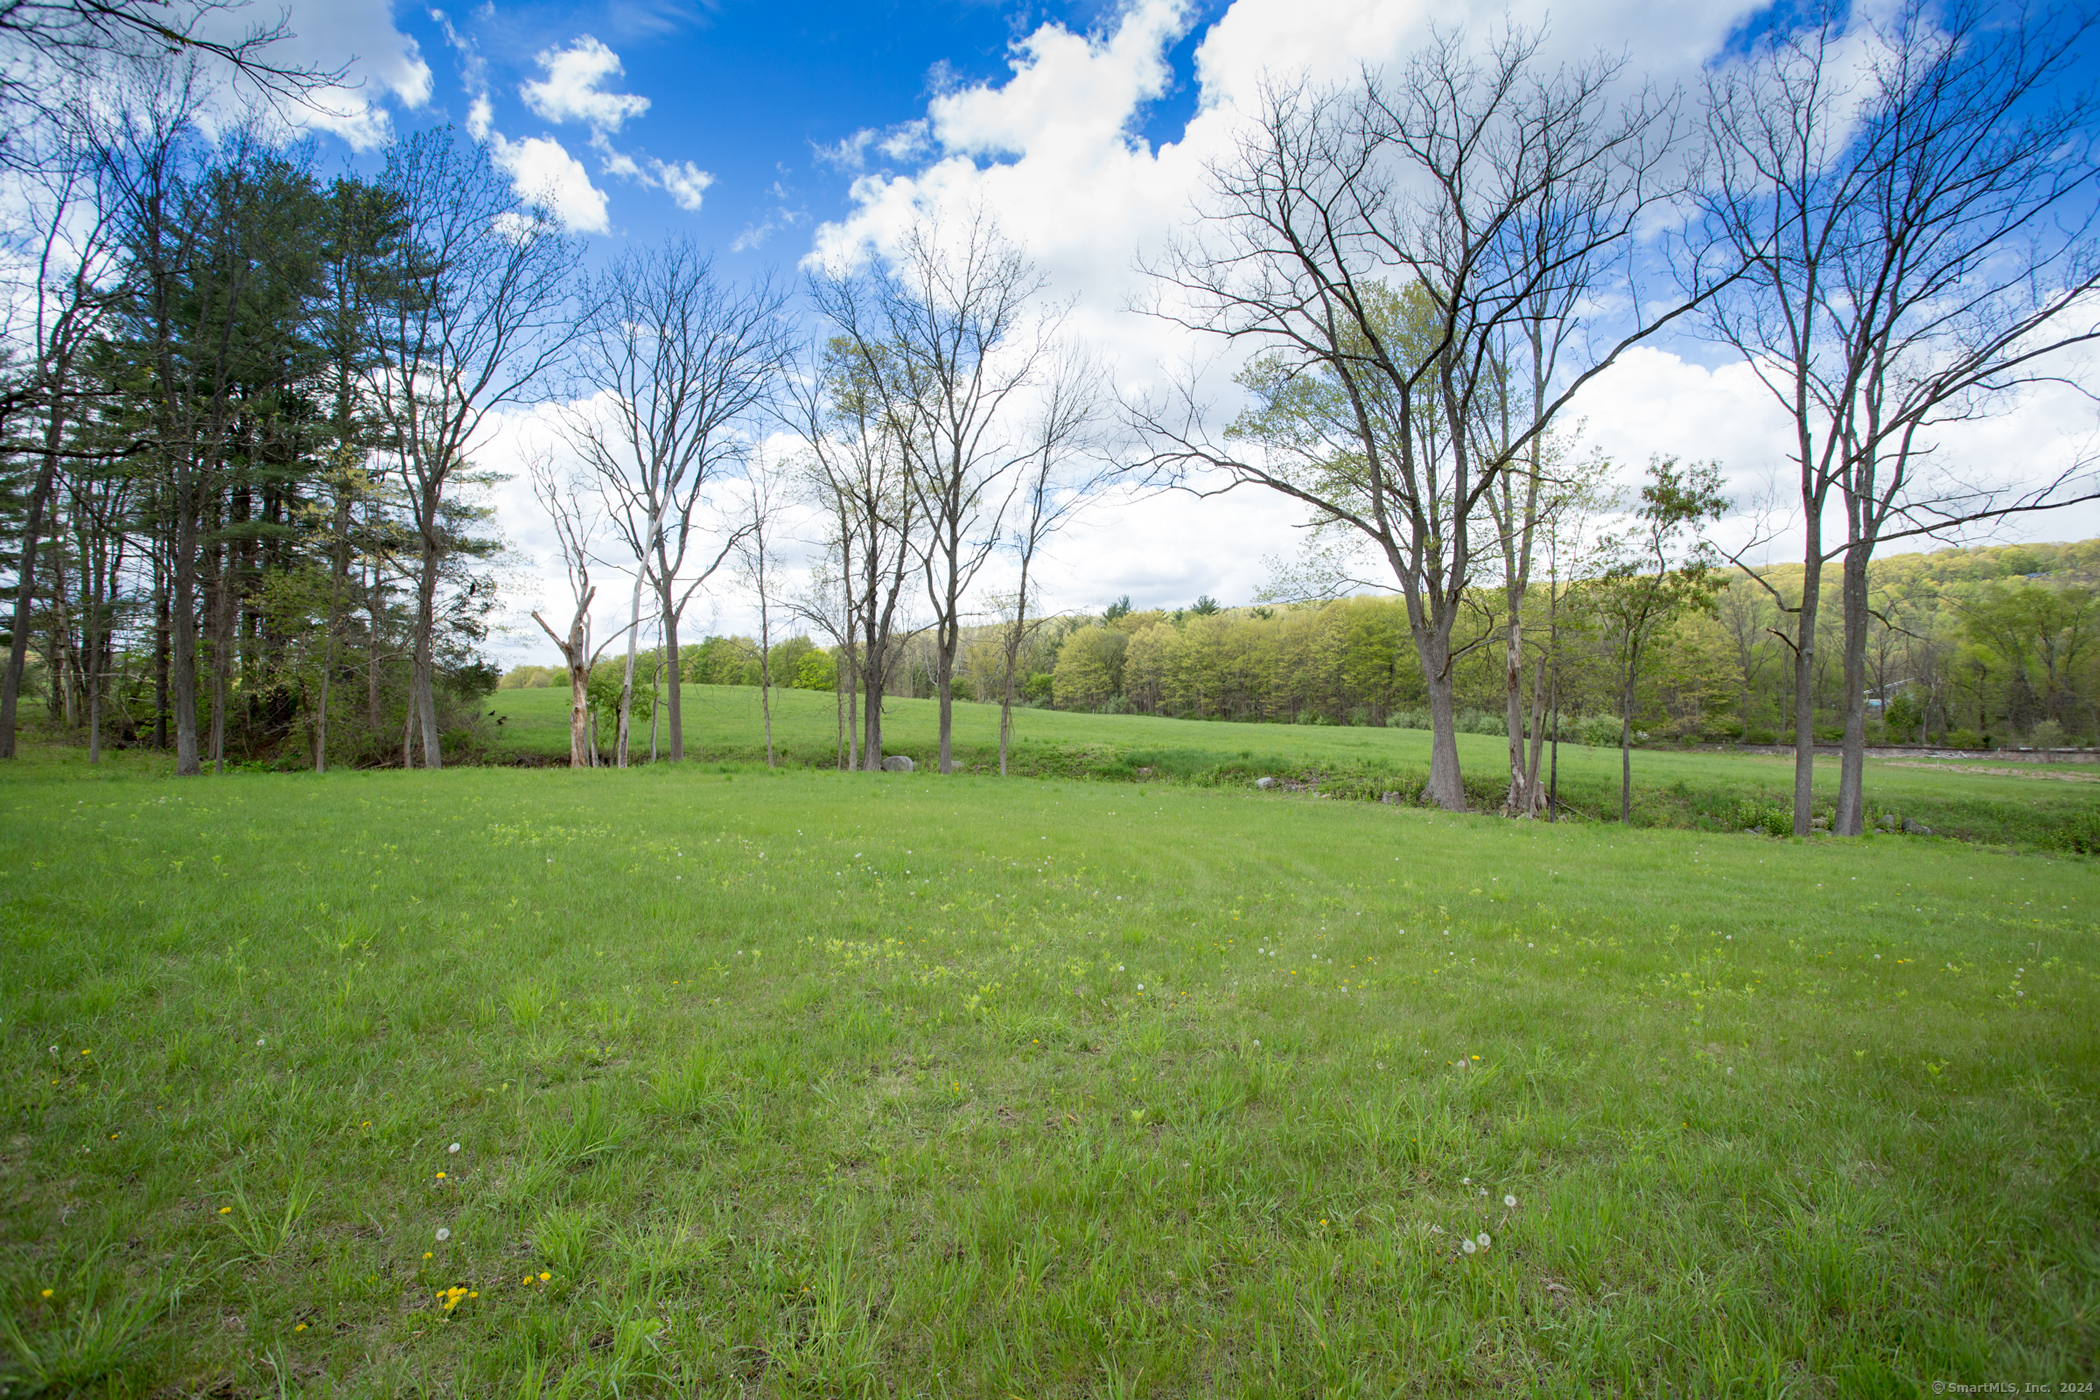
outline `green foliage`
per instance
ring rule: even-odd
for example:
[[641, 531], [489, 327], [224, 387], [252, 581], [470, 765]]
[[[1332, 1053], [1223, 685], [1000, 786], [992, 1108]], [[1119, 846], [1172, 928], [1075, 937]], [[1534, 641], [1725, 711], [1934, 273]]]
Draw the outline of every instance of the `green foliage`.
[[835, 692], [838, 684], [838, 660], [832, 652], [813, 648], [802, 656], [793, 674], [791, 683], [794, 688], [816, 691]]
[[1883, 717], [1890, 739], [1897, 743], [1910, 743], [1916, 737], [1923, 723], [1923, 711], [1915, 697], [1903, 691], [1891, 699], [1885, 707]]
[[1064, 641], [1054, 674], [1055, 701], [1060, 708], [1095, 710], [1122, 691], [1124, 656], [1132, 640], [1120, 632], [1097, 626], [1079, 629]]
[[[587, 704], [595, 721], [600, 745], [608, 748], [616, 741], [620, 700], [626, 672], [626, 658], [620, 656], [603, 658], [592, 668], [586, 683]], [[649, 682], [653, 659], [637, 656], [634, 678], [634, 690], [629, 709], [631, 735], [638, 730], [644, 732], [654, 710], [654, 700]]]

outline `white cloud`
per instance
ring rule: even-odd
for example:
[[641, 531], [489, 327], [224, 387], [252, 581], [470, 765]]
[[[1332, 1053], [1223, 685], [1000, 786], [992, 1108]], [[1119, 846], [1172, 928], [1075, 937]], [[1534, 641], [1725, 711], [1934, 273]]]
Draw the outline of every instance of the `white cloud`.
[[513, 187], [522, 197], [542, 201], [572, 232], [609, 233], [606, 195], [592, 184], [584, 165], [552, 138], [525, 138], [514, 142], [493, 131], [487, 140], [492, 161], [511, 176]]
[[713, 174], [700, 170], [693, 162], [667, 162], [651, 160], [651, 166], [655, 183], [669, 193], [680, 208], [690, 212], [697, 212], [701, 209], [703, 193], [715, 181]]
[[601, 86], [608, 79], [622, 75], [623, 69], [617, 54], [593, 36], [581, 34], [565, 48], [544, 50], [535, 59], [547, 75], [543, 80], [522, 84], [518, 92], [529, 108], [545, 119], [556, 123], [578, 119], [599, 133], [617, 131], [630, 117], [638, 117], [650, 107], [650, 100], [639, 95], [604, 91]]
[[493, 128], [493, 107], [488, 95], [484, 93], [475, 97], [471, 103], [467, 119], [467, 129], [471, 138], [477, 141], [487, 140]]
[[[332, 73], [342, 69], [342, 82], [309, 92], [302, 104], [280, 104], [277, 114], [293, 127], [327, 131], [361, 152], [385, 145], [394, 135], [388, 100], [410, 111], [422, 108], [432, 95], [432, 74], [414, 39], [400, 32], [393, 23], [390, 0], [290, 0], [269, 9], [268, 22], [283, 16], [286, 34], [267, 49], [266, 60], [283, 67]], [[258, 18], [244, 7], [231, 6], [208, 11], [200, 17], [202, 34], [216, 41], [240, 42]], [[234, 89], [245, 90], [245, 80], [235, 80]]]

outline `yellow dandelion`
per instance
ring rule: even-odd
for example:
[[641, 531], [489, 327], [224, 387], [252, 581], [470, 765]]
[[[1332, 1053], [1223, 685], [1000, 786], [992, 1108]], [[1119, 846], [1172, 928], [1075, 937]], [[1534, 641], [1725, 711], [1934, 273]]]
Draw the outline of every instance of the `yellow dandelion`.
[[41, 1291], [40, 1296], [46, 1300], [54, 1296], [54, 1290], [50, 1288], [46, 1288]]
[[426, 1251], [422, 1257], [426, 1260], [433, 1258], [432, 1252]]
[[436, 1180], [442, 1180], [447, 1179], [447, 1173], [440, 1171], [436, 1175]]
[[539, 1276], [539, 1278], [542, 1282], [551, 1280], [551, 1273], [543, 1272]]
[[302, 1332], [307, 1329], [308, 1324], [300, 1323], [294, 1327], [294, 1332]]
[[218, 1209], [218, 1214], [223, 1215], [231, 1213], [233, 1207], [227, 1206], [223, 1206]]

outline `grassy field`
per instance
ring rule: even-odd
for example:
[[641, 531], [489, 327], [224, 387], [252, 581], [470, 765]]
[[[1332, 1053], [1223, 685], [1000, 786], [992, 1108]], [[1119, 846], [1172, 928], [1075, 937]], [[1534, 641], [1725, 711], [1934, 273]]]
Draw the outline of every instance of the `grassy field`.
[[[1019, 712], [1011, 771], [1028, 775], [1136, 781], [1143, 777], [1236, 787], [1266, 774], [1310, 784], [1332, 797], [1374, 798], [1385, 791], [1418, 794], [1429, 769], [1429, 734], [1417, 730], [1265, 725], [1027, 710]], [[1889, 813], [1961, 839], [2034, 849], [2100, 852], [2100, 765], [1986, 764], [1919, 759], [1869, 759], [1867, 792], [1870, 820]], [[1635, 753], [1635, 825], [1734, 832], [1762, 821], [1790, 831], [1792, 755], [1662, 748]], [[765, 751], [758, 692], [751, 687], [687, 686], [682, 699], [689, 754], [712, 760], [762, 761]], [[498, 691], [484, 708], [503, 717], [491, 758], [567, 760], [567, 692], [537, 689]], [[784, 690], [775, 695], [776, 750], [785, 763], [829, 767], [836, 761], [836, 711], [831, 694]], [[1616, 820], [1620, 771], [1618, 749], [1562, 744], [1560, 794], [1579, 813]], [[937, 758], [937, 705], [931, 700], [891, 700], [885, 709], [885, 748], [928, 766]], [[1507, 743], [1503, 738], [1463, 734], [1457, 737], [1471, 804], [1487, 811], [1498, 807], [1507, 786]], [[955, 708], [957, 759], [976, 771], [997, 773], [997, 707], [962, 703]], [[1837, 762], [1818, 760], [1818, 790], [1826, 803], [1835, 803]], [[646, 726], [637, 751], [647, 753]]]
[[[0, 771], [0, 1020], [7, 1144], [0, 1156], [0, 1390], [122, 1396], [1384, 1396], [1406, 1394], [1914, 1395], [1948, 1384], [2091, 1381], [2100, 1365], [2100, 964], [2093, 861], [1906, 838], [1811, 842], [1581, 823], [1556, 827], [1179, 783], [777, 773], [731, 763], [583, 773], [495, 768], [170, 781], [138, 755], [88, 776], [71, 756], [40, 755]], [[1408, 754], [1409, 734], [1242, 728], [1303, 765]], [[1032, 743], [1094, 745], [1071, 716], [1027, 715]], [[695, 714], [696, 740], [749, 744], [713, 705]], [[1237, 754], [1234, 726], [1202, 725], [1202, 754]], [[899, 706], [907, 750], [924, 743], [919, 712]], [[1167, 731], [1125, 720], [1133, 751]]]

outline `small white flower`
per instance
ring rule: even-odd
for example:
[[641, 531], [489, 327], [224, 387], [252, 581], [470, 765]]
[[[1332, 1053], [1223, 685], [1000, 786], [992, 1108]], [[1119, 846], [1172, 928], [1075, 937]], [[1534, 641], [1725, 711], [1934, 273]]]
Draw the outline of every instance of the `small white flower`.
[[1470, 1177], [1463, 1177], [1462, 1180], [1462, 1184], [1471, 1185]]
[[1140, 992], [1144, 990], [1144, 984], [1139, 982], [1136, 986], [1136, 990]]
[[1117, 969], [1118, 972], [1121, 972], [1125, 970], [1124, 964], [1118, 964]]
[[1475, 1253], [1477, 1249], [1476, 1243], [1471, 1239], [1466, 1239], [1462, 1241], [1463, 1251], [1467, 1254]]
[[448, 1147], [448, 1153], [455, 1154], [461, 1150], [461, 1143], [455, 1142]]
[[1483, 1232], [1478, 1235], [1477, 1240], [1478, 1246], [1483, 1249], [1489, 1248], [1491, 1241], [1491, 1237], [1487, 1232]]
[[266, 1042], [264, 1037], [258, 1037], [255, 1043], [258, 1047], [264, 1046]]
[[1478, 1195], [1484, 1198], [1488, 1195], [1487, 1189], [1483, 1187], [1478, 1189]]
[[435, 1237], [439, 1242], [443, 1242], [449, 1239], [451, 1234], [449, 1228], [440, 1227], [436, 1230]]
[[1506, 1195], [1504, 1199], [1504, 1204], [1506, 1208], [1515, 1208], [1517, 1204], [1517, 1198], [1513, 1195]]
[[1257, 1039], [1252, 1041], [1253, 1048], [1260, 1048], [1261, 1042]]

